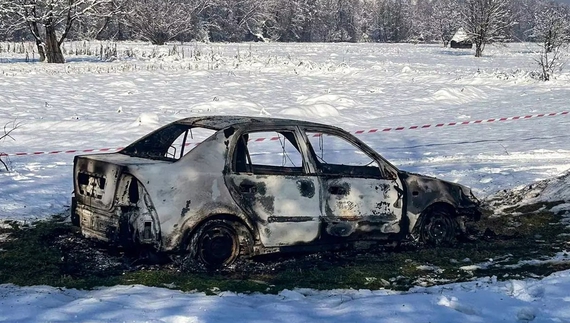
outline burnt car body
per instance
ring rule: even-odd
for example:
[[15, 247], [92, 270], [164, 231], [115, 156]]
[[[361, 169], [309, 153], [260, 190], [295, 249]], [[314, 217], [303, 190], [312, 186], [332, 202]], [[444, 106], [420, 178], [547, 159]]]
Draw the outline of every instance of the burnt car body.
[[[76, 156], [74, 162], [74, 194], [71, 213], [73, 222], [80, 226], [83, 235], [112, 243], [148, 246], [157, 251], [183, 253], [209, 267], [230, 265], [238, 257], [315, 247], [373, 244], [410, 238], [433, 244], [447, 243], [465, 232], [465, 221], [480, 219], [479, 203], [468, 188], [460, 185], [399, 170], [357, 138], [340, 128], [316, 123], [284, 119], [231, 116], [212, 116], [182, 119], [158, 129], [118, 152]], [[208, 133], [200, 138], [199, 131]]]

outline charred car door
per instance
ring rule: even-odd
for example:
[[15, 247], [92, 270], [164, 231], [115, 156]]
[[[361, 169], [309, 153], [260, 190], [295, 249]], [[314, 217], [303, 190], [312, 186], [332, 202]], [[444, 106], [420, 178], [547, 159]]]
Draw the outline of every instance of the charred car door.
[[311, 169], [312, 165], [306, 162], [307, 151], [305, 145], [299, 145], [300, 132], [296, 126], [276, 130], [262, 130], [236, 134], [237, 138], [232, 153], [231, 170], [227, 176], [227, 183], [235, 200], [257, 225], [261, 241], [267, 247], [287, 246], [299, 243], [307, 243], [316, 239], [319, 235], [319, 220], [321, 215], [319, 182], [317, 177]]
[[326, 224], [326, 231], [332, 236], [347, 237], [354, 233], [364, 234], [371, 238], [380, 238], [388, 234], [398, 234], [403, 213], [403, 189], [402, 184], [395, 171], [383, 160], [369, 148], [357, 139], [348, 134], [307, 129], [305, 133], [321, 181], [323, 202], [322, 207], [323, 219]]

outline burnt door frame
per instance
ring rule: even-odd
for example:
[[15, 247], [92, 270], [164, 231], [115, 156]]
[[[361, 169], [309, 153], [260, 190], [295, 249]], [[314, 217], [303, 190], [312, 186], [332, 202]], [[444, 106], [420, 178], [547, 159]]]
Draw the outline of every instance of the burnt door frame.
[[[231, 147], [228, 151], [228, 170], [225, 176], [227, 185], [235, 201], [252, 220], [256, 224], [260, 239], [265, 247], [275, 247], [309, 243], [317, 239], [320, 235], [321, 203], [321, 194], [320, 181], [315, 173], [315, 167], [308, 158], [308, 152], [299, 128], [295, 126], [278, 127], [264, 126], [260, 127], [251, 127], [246, 130], [237, 131], [231, 138]], [[251, 134], [264, 132], [282, 132], [292, 134], [303, 162], [301, 167], [284, 167], [280, 170], [273, 166], [253, 165], [246, 140], [248, 134], [250, 143], [256, 141]], [[242, 153], [246, 153], [244, 166], [243, 156], [237, 156]]]
[[[312, 161], [315, 165], [320, 182], [322, 201], [321, 211], [327, 232], [332, 235], [346, 237], [357, 231], [384, 234], [399, 234], [404, 228], [400, 227], [404, 212], [404, 188], [395, 168], [369, 147], [350, 134], [332, 129], [313, 127], [306, 127], [301, 131]], [[369, 166], [354, 166], [321, 162], [310, 139], [311, 133], [319, 133], [323, 136], [334, 136], [352, 145], [354, 150], [360, 151], [377, 164], [377, 168]]]

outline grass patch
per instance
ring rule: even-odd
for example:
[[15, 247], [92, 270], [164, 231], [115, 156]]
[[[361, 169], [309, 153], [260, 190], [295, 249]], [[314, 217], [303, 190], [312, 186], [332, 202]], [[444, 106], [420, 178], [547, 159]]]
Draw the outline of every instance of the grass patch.
[[363, 253], [349, 251], [285, 256], [253, 261], [242, 270], [224, 273], [202, 273], [182, 272], [174, 264], [136, 266], [132, 264], [135, 259], [121, 251], [104, 248], [80, 237], [68, 223], [57, 220], [39, 222], [29, 227], [21, 227], [16, 224], [5, 230], [11, 237], [0, 244], [0, 283], [13, 283], [19, 285], [37, 285], [44, 284], [62, 287], [88, 289], [98, 286], [128, 285], [135, 284], [205, 292], [210, 294], [226, 290], [245, 293], [256, 292], [275, 293], [281, 290], [302, 287], [318, 289], [353, 288], [406, 290], [415, 285], [429, 285], [470, 280], [478, 277], [495, 275], [500, 279], [508, 279], [547, 275], [553, 272], [570, 268], [570, 263], [558, 263], [546, 262], [535, 265], [524, 264], [520, 261], [535, 259], [546, 259], [570, 247], [566, 242], [568, 231], [561, 223], [561, 217], [548, 211], [543, 205], [528, 208], [534, 212], [524, 213], [514, 209], [512, 214], [496, 217], [488, 215], [476, 225], [483, 234], [478, 241], [461, 243], [453, 247], [425, 248], [405, 244], [399, 248]]
[[5, 283], [12, 283], [20, 285], [30, 285], [51, 284], [56, 283], [59, 278], [61, 252], [48, 243], [54, 236], [64, 233], [67, 229], [59, 223], [51, 221], [37, 223], [33, 229], [12, 224], [12, 228], [9, 233], [9, 240], [0, 244], [0, 246], [3, 250], [0, 254], [0, 282]]

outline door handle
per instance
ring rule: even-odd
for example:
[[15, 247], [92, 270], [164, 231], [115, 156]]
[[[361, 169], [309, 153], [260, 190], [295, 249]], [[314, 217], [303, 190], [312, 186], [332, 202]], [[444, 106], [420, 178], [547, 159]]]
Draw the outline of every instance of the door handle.
[[248, 193], [252, 194], [257, 192], [257, 187], [253, 184], [240, 184], [239, 187], [240, 192], [243, 193]]
[[337, 195], [346, 195], [347, 193], [347, 191], [345, 187], [339, 186], [330, 186], [328, 190], [330, 194]]

